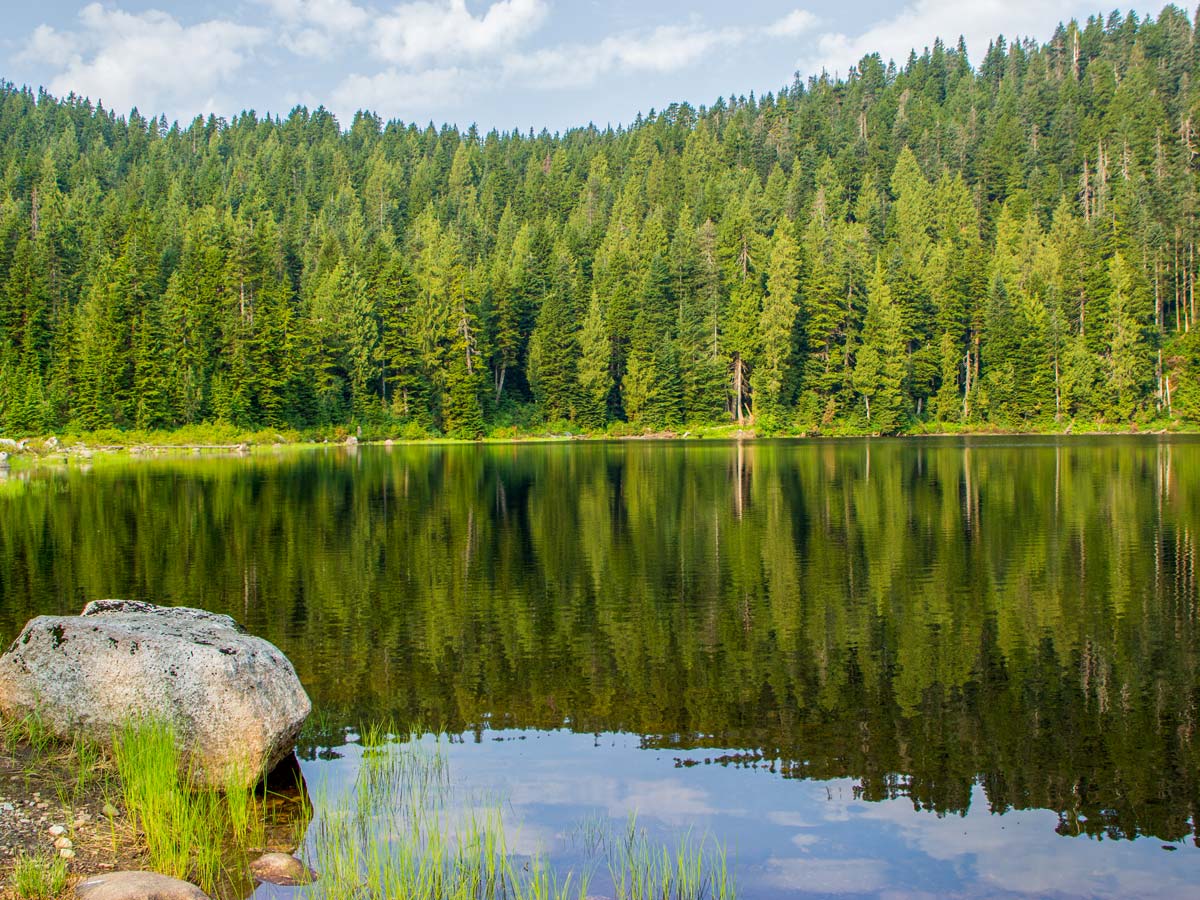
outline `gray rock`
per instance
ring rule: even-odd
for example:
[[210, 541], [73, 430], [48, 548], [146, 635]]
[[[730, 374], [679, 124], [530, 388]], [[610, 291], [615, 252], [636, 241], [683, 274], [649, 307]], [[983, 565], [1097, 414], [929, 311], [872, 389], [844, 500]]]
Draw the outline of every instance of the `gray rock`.
[[250, 864], [250, 872], [257, 881], [283, 886], [307, 885], [316, 880], [316, 873], [300, 860], [289, 854], [274, 852], [264, 854]]
[[37, 710], [50, 728], [61, 737], [87, 736], [101, 745], [110, 745], [115, 731], [126, 722], [142, 718], [167, 722], [174, 727], [183, 765], [198, 785], [218, 787], [250, 786], [288, 755], [312, 706], [289, 660], [269, 642], [250, 635], [230, 617], [184, 607], [169, 608], [131, 601], [100, 600], [89, 604], [80, 616], [43, 616], [32, 619], [0, 659], [0, 712], [19, 716]]
[[82, 900], [211, 900], [199, 888], [189, 883], [152, 872], [123, 871], [92, 876], [78, 883], [75, 888], [76, 896]]

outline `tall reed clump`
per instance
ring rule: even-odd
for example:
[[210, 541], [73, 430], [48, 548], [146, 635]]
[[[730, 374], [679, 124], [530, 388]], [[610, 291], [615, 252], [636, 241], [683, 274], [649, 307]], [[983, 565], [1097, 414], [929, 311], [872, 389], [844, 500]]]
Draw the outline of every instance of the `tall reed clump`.
[[194, 787], [183, 765], [171, 726], [147, 719], [127, 722], [115, 740], [114, 753], [126, 812], [145, 840], [150, 868], [165, 874], [191, 880], [210, 893], [225, 880], [230, 859], [244, 856], [249, 849], [262, 846], [265, 827], [263, 809], [255, 793], [244, 788], [242, 779], [231, 777], [225, 793]]
[[[587, 896], [592, 870], [562, 876], [540, 858], [519, 857], [510, 850], [500, 803], [454, 793], [441, 739], [411, 734], [401, 741], [386, 727], [372, 727], [362, 731], [363, 756], [354, 789], [339, 801], [323, 795], [317, 798], [318, 819], [309, 832], [310, 861], [321, 877], [302, 894], [308, 900], [332, 900], [353, 897], [371, 900], [582, 900]], [[725, 871], [723, 851], [716, 866], [706, 857], [704, 848], [686, 840], [674, 853], [655, 847], [631, 825], [628, 840], [594, 841], [593, 847], [611, 846], [609, 865], [621, 900], [734, 900], [733, 886]]]
[[668, 846], [652, 842], [645, 831], [637, 827], [636, 816], [631, 816], [624, 836], [611, 844], [608, 862], [616, 900], [734, 900], [736, 892], [727, 865], [725, 850], [719, 845], [709, 849], [707, 840], [695, 841], [690, 833], [683, 836], [673, 852]]

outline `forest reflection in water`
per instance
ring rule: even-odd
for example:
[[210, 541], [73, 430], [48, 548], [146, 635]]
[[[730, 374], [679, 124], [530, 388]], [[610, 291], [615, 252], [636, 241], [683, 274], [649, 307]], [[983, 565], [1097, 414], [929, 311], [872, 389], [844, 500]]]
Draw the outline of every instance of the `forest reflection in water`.
[[959, 815], [971, 810], [1048, 810], [1060, 834], [1194, 841], [1199, 792], [1196, 539], [1200, 524], [1200, 442], [1187, 438], [996, 438], [894, 440], [405, 446], [255, 454], [247, 459], [171, 459], [46, 472], [0, 488], [0, 637], [13, 635], [34, 613], [75, 611], [87, 598], [117, 596], [201, 606], [231, 614], [287, 652], [318, 707], [307, 751], [338, 744], [349, 726], [383, 716], [481, 736], [511, 729], [629, 735], [638, 747], [672, 759], [685, 772], [695, 763], [842, 784], [858, 802], [903, 800], [912, 809]]

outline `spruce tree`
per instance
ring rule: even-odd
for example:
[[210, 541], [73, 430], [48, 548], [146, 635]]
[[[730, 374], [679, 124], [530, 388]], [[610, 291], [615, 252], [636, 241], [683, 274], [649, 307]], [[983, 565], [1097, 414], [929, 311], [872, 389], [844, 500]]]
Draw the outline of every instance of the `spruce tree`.
[[906, 411], [904, 384], [906, 363], [904, 332], [901, 312], [884, 278], [882, 264], [877, 261], [875, 271], [868, 288], [867, 310], [860, 342], [857, 348], [853, 376], [854, 387], [863, 400], [866, 422], [871, 430], [885, 434], [892, 433], [903, 424]]

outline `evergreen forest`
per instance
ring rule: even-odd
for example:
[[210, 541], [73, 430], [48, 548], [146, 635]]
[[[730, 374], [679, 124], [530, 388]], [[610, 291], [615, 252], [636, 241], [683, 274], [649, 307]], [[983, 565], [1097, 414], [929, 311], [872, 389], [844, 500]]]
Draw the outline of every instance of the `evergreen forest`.
[[359, 112], [347, 128], [324, 108], [272, 116], [200, 117], [185, 125], [0, 82], [0, 432], [11, 435], [226, 424], [245, 429], [368, 427], [375, 433], [473, 438], [537, 427], [611, 433], [661, 432], [732, 423], [764, 433], [879, 433], [966, 428], [1177, 427], [1200, 422], [1200, 345], [1195, 294], [1200, 213], [1200, 24], [1172, 5], [1153, 18], [1119, 13], [1058, 26], [1047, 43], [997, 38], [975, 59], [960, 39], [893, 62], [866, 55], [843, 77], [799, 78], [777, 93], [721, 98], [706, 108], [676, 104], [619, 128], [578, 127], [560, 135], [419, 126]]

